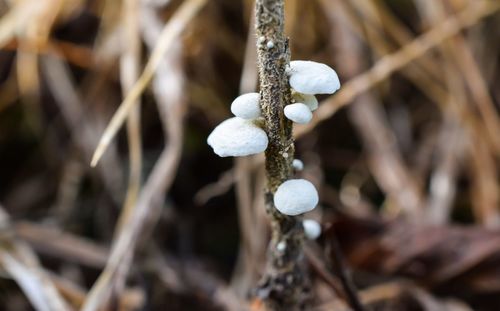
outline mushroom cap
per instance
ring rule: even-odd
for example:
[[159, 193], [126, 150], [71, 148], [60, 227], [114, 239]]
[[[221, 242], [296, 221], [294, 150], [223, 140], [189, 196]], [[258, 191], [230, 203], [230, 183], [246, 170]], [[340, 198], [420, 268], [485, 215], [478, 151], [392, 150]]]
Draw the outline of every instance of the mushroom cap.
[[302, 223], [304, 230], [305, 235], [308, 239], [313, 240], [318, 238], [321, 234], [321, 226], [317, 221], [309, 219], [305, 219]]
[[340, 88], [340, 81], [335, 71], [327, 65], [311, 61], [302, 61], [298, 60], [290, 62], [290, 84], [293, 89], [304, 94], [332, 94]]
[[292, 96], [296, 103], [302, 103], [309, 107], [310, 111], [314, 111], [318, 108], [319, 104], [318, 101], [314, 95], [307, 94], [303, 94], [295, 91], [292, 91]]
[[308, 106], [302, 103], [296, 103], [285, 106], [284, 111], [285, 116], [290, 120], [296, 123], [300, 124], [304, 124], [308, 123], [312, 119], [312, 115], [311, 111]]
[[245, 156], [263, 152], [267, 148], [268, 142], [268, 138], [264, 130], [257, 126], [251, 121], [237, 117], [233, 117], [224, 121], [216, 127], [208, 137], [207, 142], [214, 150], [215, 153], [221, 157], [236, 156]]
[[292, 165], [295, 170], [299, 171], [303, 170], [304, 166], [303, 162], [302, 161], [298, 159], [294, 159], [292, 162]]
[[292, 179], [286, 181], [280, 185], [274, 195], [274, 206], [283, 214], [293, 216], [305, 213], [315, 208], [319, 200], [317, 191], [312, 183], [303, 179]]
[[236, 116], [245, 119], [253, 119], [257, 118], [261, 116], [260, 104], [259, 103], [260, 97], [259, 93], [247, 93], [237, 97], [231, 104], [231, 112]]

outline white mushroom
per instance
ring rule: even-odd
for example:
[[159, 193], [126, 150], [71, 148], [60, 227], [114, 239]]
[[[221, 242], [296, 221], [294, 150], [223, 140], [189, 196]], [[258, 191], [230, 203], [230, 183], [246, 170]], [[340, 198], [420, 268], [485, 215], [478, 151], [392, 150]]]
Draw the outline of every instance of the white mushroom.
[[304, 94], [332, 94], [340, 88], [340, 81], [335, 71], [327, 65], [311, 61], [299, 61], [290, 61], [290, 84], [293, 89]]
[[306, 180], [302, 179], [292, 179], [286, 181], [280, 185], [274, 195], [274, 206], [283, 214], [293, 216], [305, 213], [315, 208], [319, 200], [317, 191], [313, 184]]
[[231, 112], [236, 116], [245, 119], [253, 119], [257, 118], [261, 116], [261, 112], [259, 103], [260, 97], [259, 93], [248, 93], [239, 96], [232, 102], [231, 107]]
[[302, 161], [298, 159], [294, 159], [292, 162], [292, 164], [293, 168], [297, 171], [302, 171], [304, 167], [304, 165]]
[[287, 246], [285, 241], [281, 241], [276, 245], [276, 249], [280, 252], [284, 252], [286, 250], [286, 246]]
[[251, 121], [237, 117], [233, 117], [224, 121], [215, 128], [209, 136], [207, 140], [208, 144], [213, 148], [215, 153], [221, 157], [234, 156], [245, 156], [255, 154], [262, 152], [267, 148], [268, 142], [268, 138], [264, 130], [260, 128]]
[[296, 123], [300, 124], [304, 124], [308, 123], [312, 119], [312, 115], [311, 111], [308, 106], [302, 103], [296, 103], [285, 106], [284, 111], [285, 116], [290, 120]]
[[310, 111], [314, 111], [318, 108], [319, 104], [318, 101], [314, 95], [304, 94], [294, 91], [292, 91], [292, 96], [295, 101], [295, 103], [302, 103], [309, 107]]
[[302, 223], [304, 230], [305, 235], [308, 239], [313, 240], [317, 239], [321, 234], [321, 226], [317, 221], [309, 219], [305, 219]]

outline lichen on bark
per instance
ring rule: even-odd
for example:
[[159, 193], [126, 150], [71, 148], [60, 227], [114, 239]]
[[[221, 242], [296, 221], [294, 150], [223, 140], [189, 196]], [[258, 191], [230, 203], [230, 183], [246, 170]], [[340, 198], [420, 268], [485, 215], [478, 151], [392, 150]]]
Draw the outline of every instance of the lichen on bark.
[[265, 120], [265, 129], [269, 139], [269, 143], [265, 155], [266, 159], [265, 164], [267, 181], [267, 185], [265, 197], [266, 209], [271, 219], [272, 237], [268, 252], [268, 261], [265, 273], [256, 291], [258, 296], [265, 301], [268, 310], [304, 310], [309, 296], [309, 285], [308, 278], [303, 261], [303, 250], [304, 236], [300, 218], [283, 215], [276, 210], [273, 203], [273, 195], [280, 184], [289, 179], [293, 175], [292, 163], [294, 155], [294, 146], [292, 134], [292, 122], [284, 117], [284, 107], [291, 102], [291, 93], [286, 69], [290, 60], [290, 52], [287, 38], [284, 33], [284, 0], [256, 0], [256, 27], [261, 106], [262, 113]]

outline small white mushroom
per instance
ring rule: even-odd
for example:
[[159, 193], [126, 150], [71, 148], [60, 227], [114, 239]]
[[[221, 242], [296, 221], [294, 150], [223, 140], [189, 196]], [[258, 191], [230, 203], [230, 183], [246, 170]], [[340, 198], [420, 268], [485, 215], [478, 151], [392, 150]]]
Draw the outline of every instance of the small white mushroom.
[[291, 73], [290, 74], [290, 84], [293, 89], [304, 94], [332, 94], [340, 88], [340, 81], [335, 71], [327, 65], [311, 61], [301, 61], [299, 60], [290, 62]]
[[302, 161], [298, 159], [294, 159], [292, 162], [292, 164], [293, 168], [297, 171], [302, 171], [304, 167], [304, 165]]
[[281, 241], [276, 245], [276, 249], [280, 252], [284, 252], [286, 249], [286, 243], [285, 241]]
[[271, 39], [270, 41], [268, 41], [266, 46], [267, 46], [268, 49], [272, 49], [274, 47], [274, 43]]
[[207, 142], [213, 148], [215, 153], [221, 157], [234, 156], [245, 156], [263, 152], [267, 148], [268, 142], [268, 138], [264, 130], [257, 126], [251, 121], [237, 117], [233, 117], [224, 121], [216, 127], [208, 137]]
[[292, 96], [296, 103], [302, 103], [309, 107], [310, 111], [314, 111], [318, 108], [319, 104], [318, 101], [314, 95], [304, 94], [298, 92], [292, 91]]
[[232, 102], [231, 107], [231, 112], [236, 116], [245, 119], [255, 119], [261, 116], [261, 112], [259, 103], [260, 97], [259, 93], [247, 93], [239, 96]]
[[312, 183], [303, 179], [292, 179], [286, 181], [280, 185], [274, 195], [274, 206], [283, 214], [293, 216], [305, 213], [315, 208], [319, 200], [317, 191]]
[[261, 116], [260, 103], [259, 105], [260, 97], [260, 93], [247, 93], [239, 96], [232, 102], [231, 107], [231, 112], [236, 116], [248, 120], [255, 119]]
[[296, 103], [285, 106], [284, 111], [285, 116], [290, 120], [296, 123], [300, 124], [304, 124], [308, 123], [312, 119], [312, 115], [311, 111], [308, 106], [302, 103]]
[[317, 239], [321, 234], [321, 226], [317, 221], [309, 219], [305, 219], [302, 223], [304, 230], [305, 235], [308, 239], [313, 240]]

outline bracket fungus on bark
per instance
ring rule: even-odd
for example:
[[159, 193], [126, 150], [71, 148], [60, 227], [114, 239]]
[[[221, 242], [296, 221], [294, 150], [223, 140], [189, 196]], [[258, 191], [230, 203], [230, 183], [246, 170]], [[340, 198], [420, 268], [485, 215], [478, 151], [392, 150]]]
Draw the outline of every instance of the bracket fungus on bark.
[[260, 97], [259, 93], [247, 93], [237, 97], [231, 104], [231, 112], [236, 116], [248, 120], [255, 119], [261, 116], [260, 104], [259, 103]]
[[300, 124], [304, 124], [309, 123], [312, 118], [312, 114], [310, 109], [309, 108], [309, 107], [302, 103], [296, 103], [285, 106], [284, 111], [285, 116], [290, 120], [296, 123]]
[[267, 148], [268, 142], [268, 138], [264, 130], [257, 126], [253, 121], [243, 119], [238, 117], [234, 117], [224, 121], [216, 127], [208, 137], [207, 142], [213, 148], [215, 153], [221, 157], [236, 156], [245, 156], [263, 152]]
[[331, 68], [324, 64], [311, 61], [296, 60], [290, 62], [290, 67], [289, 71], [290, 79], [290, 85], [294, 90], [304, 94], [314, 95], [315, 94], [334, 94], [340, 87], [340, 82], [336, 72]]
[[290, 179], [280, 185], [274, 195], [274, 206], [283, 214], [291, 216], [299, 215], [310, 211], [315, 208], [319, 200], [318, 194], [316, 189], [312, 183], [303, 179]]

